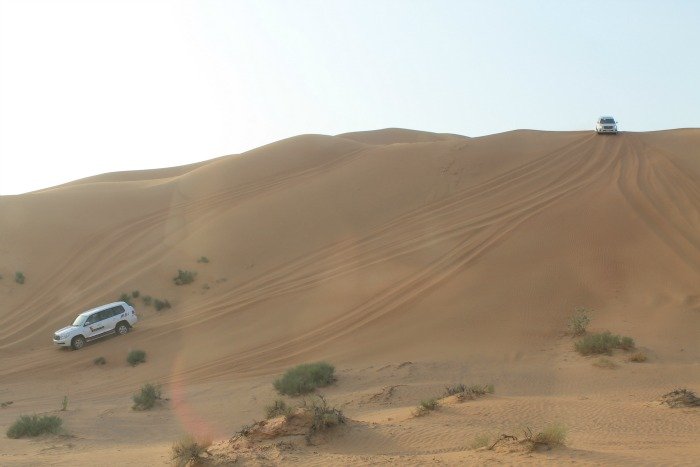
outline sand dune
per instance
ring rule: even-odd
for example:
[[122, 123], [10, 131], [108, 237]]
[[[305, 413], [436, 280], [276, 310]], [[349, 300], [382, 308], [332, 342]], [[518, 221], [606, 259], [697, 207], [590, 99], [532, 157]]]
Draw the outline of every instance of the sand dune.
[[[243, 424], [261, 416], [263, 406], [275, 397], [270, 381], [291, 364], [326, 359], [338, 367], [340, 381], [324, 393], [354, 421], [322, 445], [280, 453], [259, 463], [364, 464], [369, 462], [432, 463], [482, 463], [691, 464], [698, 456], [698, 409], [665, 410], [651, 401], [677, 386], [700, 387], [700, 129], [598, 136], [590, 132], [547, 132], [523, 130], [475, 138], [396, 129], [337, 135], [302, 135], [246, 152], [184, 167], [100, 175], [21, 196], [0, 196], [0, 401], [14, 401], [0, 412], [0, 426], [6, 427], [21, 413], [56, 411], [65, 393], [73, 402], [65, 415], [67, 430], [78, 438], [32, 441], [0, 439], [0, 464], [64, 463], [93, 464], [95, 455], [106, 455], [122, 464], [166, 463], [170, 444], [183, 432], [203, 432], [224, 440]], [[52, 331], [70, 323], [77, 313], [132, 291], [169, 301], [174, 307], [160, 313], [136, 300], [141, 322], [129, 335], [104, 339], [77, 352], [56, 350], [51, 343]], [[608, 330], [633, 337], [650, 359], [644, 364], [627, 363], [622, 353], [611, 356], [618, 368], [610, 370], [593, 367], [593, 358], [577, 355], [565, 328], [575, 306], [592, 308], [591, 331]], [[473, 437], [482, 432], [507, 432], [525, 424], [536, 426], [554, 421], [565, 423], [570, 429], [569, 446], [546, 453], [482, 452], [468, 448]], [[447, 406], [428, 417], [412, 418], [409, 413], [419, 400], [457, 381], [494, 383], [497, 394], [479, 401]], [[144, 382], [160, 382], [172, 401], [154, 413], [130, 413], [129, 396]], [[123, 358], [133, 347], [147, 351], [148, 363], [130, 369]], [[179, 268], [198, 272], [194, 283], [180, 287], [171, 282]], [[23, 286], [12, 281], [16, 270], [28, 278]], [[391, 398], [371, 396], [397, 385]], [[93, 358], [105, 356], [106, 367], [94, 367]]]

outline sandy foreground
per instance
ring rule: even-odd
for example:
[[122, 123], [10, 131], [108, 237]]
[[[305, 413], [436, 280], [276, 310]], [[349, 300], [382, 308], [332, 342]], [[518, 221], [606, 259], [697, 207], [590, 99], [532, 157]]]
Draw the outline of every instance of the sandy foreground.
[[[477, 138], [392, 129], [331, 136], [305, 134], [243, 153], [184, 167], [106, 174], [27, 194], [0, 197], [0, 402], [12, 402], [0, 409], [0, 465], [168, 465], [172, 443], [187, 434], [214, 440], [220, 461], [248, 465], [485, 464], [696, 465], [700, 454], [700, 408], [670, 408], [659, 403], [660, 396], [678, 387], [700, 391], [700, 129], [598, 136], [591, 132], [516, 131]], [[243, 425], [264, 419], [264, 408], [278, 397], [271, 382], [292, 365], [322, 360], [335, 364], [338, 382], [318, 391], [349, 420], [307, 443], [302, 435], [288, 436], [238, 449], [229, 441]], [[78, 313], [136, 290], [140, 322], [128, 335], [103, 339], [76, 351], [53, 348], [52, 331], [69, 324]], [[616, 350], [601, 367], [600, 357], [577, 354], [566, 324], [577, 306], [590, 309], [589, 333], [605, 331], [632, 337], [647, 362], [629, 362], [630, 352]], [[514, 443], [497, 445], [493, 450], [472, 448], [476, 437], [539, 431], [551, 423], [567, 426], [566, 446], [532, 453]], [[64, 419], [65, 435], [14, 440], [4, 434], [20, 414], [57, 414]], [[438, 409], [418, 418], [413, 411], [422, 399], [442, 396], [446, 386], [457, 383], [494, 385], [495, 393], [462, 402], [446, 397]], [[145, 382], [161, 384], [165, 400], [152, 411], [133, 412], [131, 397]], [[130, 368], [125, 357], [133, 348], [147, 351], [147, 363]], [[195, 282], [177, 287], [172, 280], [179, 269], [197, 271]], [[143, 295], [170, 301], [172, 308], [158, 311], [142, 302]], [[15, 270], [25, 273], [25, 284], [14, 282]], [[106, 365], [93, 365], [96, 357], [105, 357]]]

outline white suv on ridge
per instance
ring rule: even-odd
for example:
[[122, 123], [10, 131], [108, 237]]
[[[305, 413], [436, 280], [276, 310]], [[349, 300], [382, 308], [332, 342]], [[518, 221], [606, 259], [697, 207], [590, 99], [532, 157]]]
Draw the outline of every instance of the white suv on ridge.
[[138, 320], [133, 307], [122, 301], [112, 303], [88, 310], [78, 315], [73, 324], [56, 331], [53, 337], [54, 344], [61, 346], [69, 346], [76, 350], [82, 348], [86, 342], [114, 333], [121, 335], [126, 334]]
[[596, 126], [596, 130], [597, 134], [606, 133], [617, 134], [618, 132], [617, 123], [613, 117], [609, 116], [601, 116], [597, 121]]

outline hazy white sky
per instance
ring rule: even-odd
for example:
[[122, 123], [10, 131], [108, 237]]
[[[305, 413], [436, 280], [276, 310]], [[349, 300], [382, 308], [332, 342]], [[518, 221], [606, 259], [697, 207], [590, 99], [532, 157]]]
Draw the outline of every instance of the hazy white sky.
[[301, 133], [333, 133], [389, 127], [402, 127], [475, 136], [520, 128], [556, 130], [591, 129], [597, 116], [610, 113], [619, 119], [623, 130], [639, 131], [700, 126], [700, 1], [531, 1], [291, 0], [285, 1], [241, 0], [159, 1], [137, 0], [0, 0], [0, 195], [21, 193], [104, 172], [174, 166], [239, 152]]

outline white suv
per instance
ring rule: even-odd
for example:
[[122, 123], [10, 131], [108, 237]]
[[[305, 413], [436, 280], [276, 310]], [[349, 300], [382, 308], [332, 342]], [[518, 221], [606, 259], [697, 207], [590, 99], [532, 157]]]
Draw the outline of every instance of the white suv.
[[613, 117], [609, 116], [602, 116], [597, 120], [596, 127], [596, 132], [599, 134], [605, 133], [618, 134], [617, 123]]
[[126, 334], [138, 320], [133, 307], [124, 302], [115, 302], [80, 313], [72, 325], [58, 330], [53, 337], [54, 344], [61, 346], [70, 346], [75, 350], [82, 348], [86, 342], [114, 333], [121, 335]]

